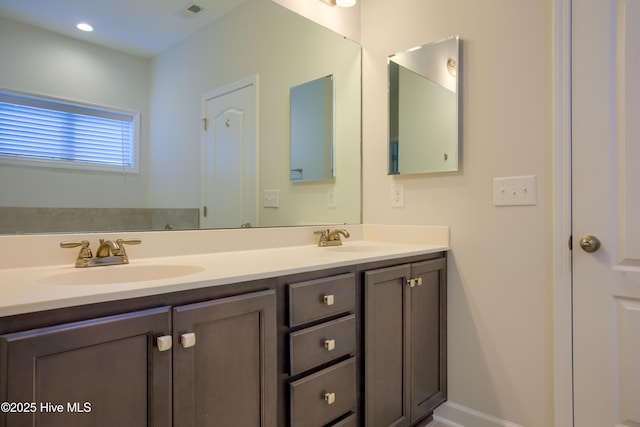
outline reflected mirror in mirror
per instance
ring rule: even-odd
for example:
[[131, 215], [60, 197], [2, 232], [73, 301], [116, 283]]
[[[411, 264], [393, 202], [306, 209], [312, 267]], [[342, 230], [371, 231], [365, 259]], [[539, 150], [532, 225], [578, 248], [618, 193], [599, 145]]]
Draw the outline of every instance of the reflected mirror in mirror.
[[310, 181], [327, 180], [333, 178], [333, 76], [329, 75], [291, 88], [290, 93], [290, 137], [291, 181]]
[[[205, 131], [203, 96], [242, 81], [255, 81], [256, 116], [255, 191], [248, 201], [256, 215], [250, 222], [253, 227], [286, 226], [360, 222], [360, 103], [361, 49], [358, 44], [289, 10], [271, 0], [200, 0], [201, 11], [195, 14], [173, 1], [139, 0], [95, 0], [87, 3], [74, 0], [0, 0], [0, 89], [136, 113], [140, 116], [139, 172], [91, 171], [0, 163], [0, 234], [20, 233], [153, 230], [203, 228], [211, 226], [210, 216], [215, 209], [211, 188], [230, 192], [237, 186], [208, 178], [207, 163], [225, 164], [224, 159], [213, 159], [205, 141], [215, 125], [210, 123]], [[339, 178], [300, 185], [290, 182], [289, 131], [289, 88], [325, 75], [334, 75], [335, 125], [334, 129], [335, 171], [341, 171]], [[95, 20], [92, 33], [80, 33], [68, 19], [69, 15]], [[327, 206], [327, 192], [336, 190], [340, 196], [338, 206]], [[280, 199], [266, 203], [265, 193], [276, 189]], [[236, 228], [249, 221], [239, 221]]]
[[459, 146], [460, 56], [460, 41], [458, 36], [453, 36], [444, 40], [431, 43], [392, 55], [388, 59], [389, 95], [389, 174], [410, 174], [457, 171], [459, 167], [458, 154]]

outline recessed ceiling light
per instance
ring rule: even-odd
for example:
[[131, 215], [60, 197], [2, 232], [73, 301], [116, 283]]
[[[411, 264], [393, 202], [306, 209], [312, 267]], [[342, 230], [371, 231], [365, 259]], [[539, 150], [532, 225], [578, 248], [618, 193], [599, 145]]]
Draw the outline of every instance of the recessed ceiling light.
[[76, 25], [76, 26], [79, 30], [87, 32], [90, 32], [94, 30], [93, 26], [85, 22], [81, 22]]

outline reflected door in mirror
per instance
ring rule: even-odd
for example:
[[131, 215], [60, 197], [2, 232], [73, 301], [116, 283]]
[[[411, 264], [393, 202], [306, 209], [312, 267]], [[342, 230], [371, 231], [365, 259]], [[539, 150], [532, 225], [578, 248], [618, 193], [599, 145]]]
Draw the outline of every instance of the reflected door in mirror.
[[206, 126], [205, 135], [205, 163], [203, 185], [205, 196], [202, 223], [203, 228], [237, 228], [247, 224], [257, 225], [257, 154], [255, 109], [256, 89], [255, 81], [248, 82], [239, 82], [235, 90], [214, 92], [206, 97], [205, 108]]

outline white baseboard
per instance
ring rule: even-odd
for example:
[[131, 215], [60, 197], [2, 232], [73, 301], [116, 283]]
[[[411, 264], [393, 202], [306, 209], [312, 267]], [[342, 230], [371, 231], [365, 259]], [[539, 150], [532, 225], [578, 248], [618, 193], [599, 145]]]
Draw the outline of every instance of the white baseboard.
[[450, 427], [523, 427], [519, 425], [481, 412], [471, 408], [452, 402], [447, 401], [434, 411], [434, 421], [436, 421]]

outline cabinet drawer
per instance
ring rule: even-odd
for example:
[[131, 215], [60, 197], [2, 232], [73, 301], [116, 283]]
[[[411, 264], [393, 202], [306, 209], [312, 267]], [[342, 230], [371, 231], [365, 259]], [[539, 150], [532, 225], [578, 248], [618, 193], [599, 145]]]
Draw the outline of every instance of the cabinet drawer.
[[331, 427], [357, 427], [357, 418], [356, 414], [351, 414], [351, 415], [333, 424], [331, 424]]
[[341, 275], [304, 282], [289, 285], [289, 326], [295, 326], [355, 309], [355, 277], [353, 273]]
[[356, 373], [355, 358], [351, 358], [343, 362], [301, 379], [290, 384], [291, 416], [291, 426], [296, 427], [318, 427], [323, 426], [351, 411], [355, 411], [357, 406], [356, 385]]
[[290, 374], [294, 375], [347, 354], [355, 352], [356, 348], [356, 331], [355, 314], [298, 331], [290, 334]]

